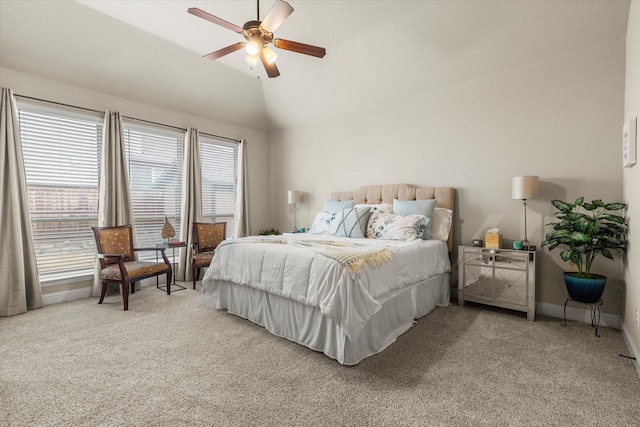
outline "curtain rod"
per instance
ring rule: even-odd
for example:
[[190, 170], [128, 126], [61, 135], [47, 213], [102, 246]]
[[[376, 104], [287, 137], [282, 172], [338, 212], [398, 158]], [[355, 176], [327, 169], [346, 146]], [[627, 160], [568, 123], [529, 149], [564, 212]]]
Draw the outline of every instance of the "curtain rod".
[[[18, 94], [13, 94], [17, 97], [53, 104], [68, 107], [79, 109], [96, 113], [104, 114], [104, 111], [97, 110], [54, 101], [47, 100]], [[167, 127], [186, 132], [187, 129], [155, 122], [142, 119], [135, 118], [127, 116], [122, 116], [122, 118], [130, 120], [136, 121]], [[203, 135], [222, 139], [238, 143], [242, 141], [237, 139], [201, 132], [199, 133]]]
[[[210, 134], [203, 132], [199, 132], [200, 135], [222, 139], [233, 142], [240, 144], [242, 141], [237, 139], [221, 136], [212, 134]], [[246, 140], [245, 143], [246, 145]]]
[[96, 113], [104, 114], [104, 111], [96, 110], [88, 108], [82, 107], [77, 106], [64, 103], [53, 101], [38, 98], [17, 94], [13, 94], [17, 97], [48, 103], [78, 109], [84, 110]]
[[186, 132], [186, 129], [184, 128], [179, 127], [160, 123], [142, 119], [126, 116], [122, 116], [122, 119], [125, 119], [144, 123], [151, 124], [163, 127], [166, 127]]

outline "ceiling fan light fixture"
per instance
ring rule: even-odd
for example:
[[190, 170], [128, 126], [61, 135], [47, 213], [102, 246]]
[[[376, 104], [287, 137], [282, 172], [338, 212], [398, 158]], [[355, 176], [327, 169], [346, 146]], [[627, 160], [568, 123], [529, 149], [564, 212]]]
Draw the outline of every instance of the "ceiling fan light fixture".
[[248, 55], [253, 56], [257, 55], [261, 47], [258, 41], [254, 40], [251, 40], [250, 42], [246, 44], [246, 51]]
[[246, 57], [246, 61], [250, 66], [252, 68], [256, 67], [258, 62], [258, 56], [256, 55], [247, 55]]
[[267, 63], [269, 64], [273, 64], [277, 58], [277, 54], [271, 49], [268, 47], [264, 47], [263, 50], [264, 57]]

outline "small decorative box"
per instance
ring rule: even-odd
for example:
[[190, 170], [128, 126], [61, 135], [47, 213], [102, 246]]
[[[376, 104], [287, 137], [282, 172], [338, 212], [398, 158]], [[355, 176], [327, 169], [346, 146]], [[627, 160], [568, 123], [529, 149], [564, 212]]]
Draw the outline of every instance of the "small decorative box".
[[498, 249], [502, 248], [502, 234], [498, 233], [493, 233], [495, 234], [485, 234], [485, 248]]

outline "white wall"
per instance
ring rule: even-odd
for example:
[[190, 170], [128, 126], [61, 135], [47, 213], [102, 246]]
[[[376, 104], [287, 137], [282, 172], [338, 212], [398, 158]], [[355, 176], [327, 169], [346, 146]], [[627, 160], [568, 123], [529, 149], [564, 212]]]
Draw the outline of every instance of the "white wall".
[[[373, 105], [364, 112], [271, 134], [271, 209], [277, 219], [273, 224], [282, 230], [291, 228], [293, 221], [286, 199], [286, 189], [301, 189], [304, 193], [298, 212], [298, 224], [309, 227], [330, 192], [352, 190], [362, 185], [397, 183], [436, 186], [454, 186], [457, 190], [455, 244], [467, 244], [474, 238], [481, 238], [488, 227], [500, 227], [507, 242], [521, 238], [523, 233], [522, 202], [511, 199], [511, 177], [521, 175], [540, 175], [541, 193], [538, 199], [528, 201], [528, 226], [530, 241], [538, 246], [544, 237], [546, 223], [553, 221], [554, 209], [549, 202], [555, 198], [572, 200], [580, 196], [616, 201], [622, 200], [622, 183], [620, 135], [624, 103], [625, 44], [621, 41], [578, 50], [433, 90], [415, 92], [412, 96], [392, 100], [383, 105]], [[560, 273], [572, 267], [560, 261], [557, 250], [549, 254], [546, 249], [539, 252], [538, 301], [562, 305], [567, 295]], [[622, 314], [624, 297], [622, 262], [598, 263], [598, 271], [610, 277], [604, 296], [603, 312]]]
[[[629, 241], [624, 274], [626, 289], [624, 304], [624, 321], [623, 330], [627, 339], [629, 346], [632, 347], [636, 357], [640, 357], [640, 327], [636, 322], [636, 310], [640, 310], [640, 163], [636, 163], [633, 167], [624, 169], [623, 181], [624, 193], [624, 201], [628, 203], [629, 233]], [[640, 117], [640, 2], [632, 1], [631, 6], [627, 31], [626, 56], [625, 114], [625, 120], [631, 117]], [[640, 362], [636, 361], [636, 365], [640, 375]]]
[[[184, 128], [193, 127], [202, 132], [237, 139], [245, 138], [247, 142], [247, 154], [250, 172], [249, 181], [249, 197], [251, 206], [255, 208], [250, 210], [250, 228], [253, 233], [269, 224], [270, 218], [268, 210], [269, 190], [269, 148], [267, 133], [202, 117], [193, 116], [165, 109], [160, 106], [150, 105], [50, 80], [9, 69], [0, 67], [0, 86], [12, 89], [15, 94], [34, 97], [46, 100], [97, 110], [107, 110], [118, 111], [127, 116]], [[80, 285], [70, 287], [62, 285], [43, 288], [48, 293], [56, 292], [67, 289], [76, 288]]]

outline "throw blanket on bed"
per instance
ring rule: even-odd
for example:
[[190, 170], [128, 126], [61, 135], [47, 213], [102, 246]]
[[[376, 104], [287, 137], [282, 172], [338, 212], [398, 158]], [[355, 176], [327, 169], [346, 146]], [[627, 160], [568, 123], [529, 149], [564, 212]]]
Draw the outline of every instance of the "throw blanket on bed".
[[321, 255], [336, 261], [345, 267], [350, 273], [355, 274], [361, 272], [365, 265], [371, 268], [379, 267], [392, 258], [395, 252], [393, 248], [387, 245], [383, 246], [368, 243], [352, 242], [345, 242], [323, 239], [307, 239], [302, 241], [294, 240], [290, 241], [280, 238], [265, 237], [256, 239], [244, 240], [256, 243], [281, 244], [289, 244], [303, 246]]
[[366, 264], [371, 268], [375, 268], [380, 266], [391, 259], [395, 252], [391, 247], [373, 248], [369, 245], [353, 243], [343, 243], [339, 244], [335, 242], [331, 244], [317, 243], [310, 241], [303, 241], [291, 242], [297, 245], [305, 246], [319, 254], [334, 260], [338, 262], [346, 268], [350, 273], [355, 274], [360, 272]]

